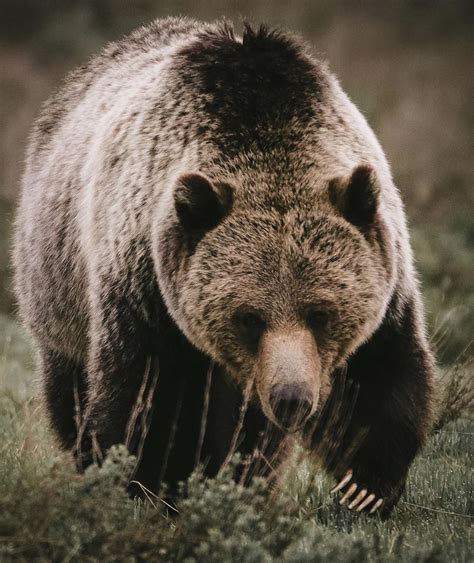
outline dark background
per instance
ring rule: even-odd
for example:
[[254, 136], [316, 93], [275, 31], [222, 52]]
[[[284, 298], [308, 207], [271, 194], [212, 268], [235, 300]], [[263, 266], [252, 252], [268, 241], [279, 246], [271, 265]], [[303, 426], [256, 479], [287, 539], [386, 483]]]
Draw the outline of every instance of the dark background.
[[366, 116], [382, 143], [392, 167], [394, 176], [406, 203], [417, 261], [427, 305], [430, 332], [441, 362], [452, 363], [461, 357], [468, 358], [474, 326], [474, 222], [473, 218], [474, 200], [472, 155], [473, 141], [473, 2], [440, 0], [427, 1], [283, 0], [204, 1], [198, 0], [55, 0], [0, 0], [0, 313], [11, 315], [15, 310], [10, 286], [9, 247], [15, 202], [18, 195], [28, 132], [41, 104], [57, 86], [66, 72], [86, 60], [107, 42], [158, 16], [186, 15], [206, 20], [224, 16], [234, 21], [239, 30], [243, 19], [256, 23], [265, 22], [295, 31], [309, 40], [315, 53], [327, 60], [338, 75], [343, 87]]

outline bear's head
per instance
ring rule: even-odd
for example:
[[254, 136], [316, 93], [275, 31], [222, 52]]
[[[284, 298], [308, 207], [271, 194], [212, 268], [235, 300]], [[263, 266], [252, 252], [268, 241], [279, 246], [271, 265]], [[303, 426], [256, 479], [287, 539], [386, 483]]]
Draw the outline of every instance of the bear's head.
[[160, 286], [169, 312], [191, 343], [224, 368], [244, 390], [255, 390], [266, 416], [275, 423], [289, 430], [295, 429], [322, 406], [330, 391], [332, 375], [375, 330], [381, 321], [386, 306], [387, 278], [383, 265], [384, 249], [377, 223], [380, 191], [376, 174], [372, 168], [364, 165], [355, 168], [347, 177], [336, 178], [326, 184], [327, 206], [289, 206], [284, 210], [268, 205], [236, 205], [233, 186], [210, 180], [203, 174], [194, 173], [181, 176], [174, 187], [173, 216], [160, 231], [156, 257]]

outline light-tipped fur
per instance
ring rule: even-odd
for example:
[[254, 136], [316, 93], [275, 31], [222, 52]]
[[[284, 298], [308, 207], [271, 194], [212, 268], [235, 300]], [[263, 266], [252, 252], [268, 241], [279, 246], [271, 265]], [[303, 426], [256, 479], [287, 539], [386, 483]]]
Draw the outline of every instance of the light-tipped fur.
[[[352, 417], [346, 433], [321, 455], [328, 470], [340, 477], [350, 467], [367, 490], [384, 497], [389, 508], [398, 500], [409, 465], [431, 425], [432, 369], [402, 203], [379, 142], [326, 65], [315, 59], [301, 40], [280, 32], [246, 28], [241, 38], [226, 24], [202, 24], [185, 18], [159, 20], [110, 45], [87, 65], [71, 74], [60, 91], [46, 104], [32, 134], [16, 228], [15, 251], [16, 289], [22, 318], [34, 336], [44, 376], [47, 401], [64, 446], [71, 447], [75, 439], [69, 412], [72, 381], [79, 382], [81, 402], [90, 427], [103, 449], [122, 439], [148, 358], [154, 355], [160, 370], [155, 397], [156, 408], [175, 445], [158, 451], [173, 468], [191, 447], [175, 424], [195, 408], [188, 393], [177, 390], [178, 380], [185, 387], [201, 379], [204, 390], [209, 359], [219, 366], [206, 416], [232, 431], [217, 403], [229, 400], [231, 414], [238, 408], [240, 390], [261, 376], [259, 349], [244, 344], [233, 320], [238, 311], [252, 309], [266, 332], [291, 335], [311, 329], [317, 354], [318, 399], [313, 406], [318, 419], [304, 432], [309, 447], [316, 450], [330, 443], [335, 421], [328, 405], [337, 404], [339, 416]], [[343, 369], [361, 388], [352, 410], [332, 399], [336, 376]], [[243, 425], [249, 439], [241, 444], [251, 452], [266, 421], [253, 395], [254, 418]], [[219, 437], [201, 441], [209, 469], [228, 457]], [[156, 488], [156, 472], [170, 480], [186, 477], [187, 461], [183, 473], [152, 469], [150, 441], [143, 451], [149, 465], [147, 483]], [[177, 410], [169, 415], [159, 396], [171, 396]], [[355, 450], [352, 446], [359, 429], [367, 429], [367, 437]], [[207, 200], [191, 197], [194, 189], [202, 190]], [[159, 445], [159, 431], [149, 430]], [[272, 384], [258, 382], [260, 390]]]

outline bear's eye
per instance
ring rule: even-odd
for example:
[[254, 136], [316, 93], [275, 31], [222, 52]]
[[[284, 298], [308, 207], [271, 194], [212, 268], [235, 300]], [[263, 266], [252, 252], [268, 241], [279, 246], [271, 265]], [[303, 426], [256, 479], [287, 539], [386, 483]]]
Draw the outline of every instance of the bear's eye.
[[235, 313], [233, 320], [239, 336], [244, 343], [253, 350], [255, 350], [262, 334], [266, 326], [266, 322], [260, 314], [255, 311], [246, 310], [242, 310]]
[[317, 307], [311, 306], [306, 309], [305, 314], [306, 323], [310, 329], [316, 332], [320, 332], [327, 328], [329, 321], [329, 313], [325, 310], [321, 309]]

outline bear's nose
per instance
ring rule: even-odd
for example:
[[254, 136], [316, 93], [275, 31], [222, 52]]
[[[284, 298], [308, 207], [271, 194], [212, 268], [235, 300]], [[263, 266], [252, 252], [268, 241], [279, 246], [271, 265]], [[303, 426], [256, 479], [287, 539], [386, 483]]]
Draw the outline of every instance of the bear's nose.
[[275, 387], [270, 394], [270, 404], [276, 420], [282, 427], [289, 431], [296, 431], [309, 416], [311, 414], [313, 403], [313, 396], [310, 389], [306, 386], [302, 384], [283, 384]]

